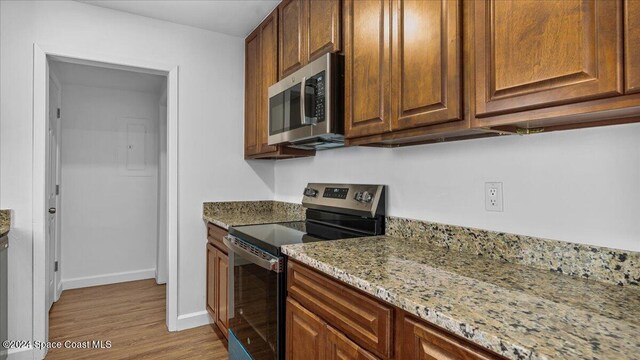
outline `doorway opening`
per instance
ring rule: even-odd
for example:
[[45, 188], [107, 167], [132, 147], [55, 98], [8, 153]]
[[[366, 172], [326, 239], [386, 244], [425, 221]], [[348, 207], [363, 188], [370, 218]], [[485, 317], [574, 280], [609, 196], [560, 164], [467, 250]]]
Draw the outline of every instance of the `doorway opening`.
[[46, 231], [47, 311], [59, 299], [63, 290], [81, 288], [154, 278], [158, 284], [166, 284], [166, 229], [162, 225], [166, 215], [166, 76], [66, 62], [49, 59], [49, 81], [47, 201], [49, 217]]
[[[85, 53], [81, 50], [41, 47], [34, 43], [34, 147], [33, 202], [34, 236], [33, 341], [49, 340], [49, 311], [64, 290], [125, 282], [152, 278], [158, 284], [166, 284], [166, 326], [169, 331], [177, 330], [177, 102], [178, 67], [164, 64]], [[47, 351], [43, 349], [33, 349], [35, 358], [43, 358]]]

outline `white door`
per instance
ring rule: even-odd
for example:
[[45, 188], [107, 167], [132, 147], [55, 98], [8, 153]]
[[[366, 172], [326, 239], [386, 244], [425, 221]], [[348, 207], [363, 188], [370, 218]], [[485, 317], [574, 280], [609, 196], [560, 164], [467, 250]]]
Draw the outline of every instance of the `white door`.
[[58, 173], [58, 158], [59, 154], [58, 139], [58, 134], [60, 114], [60, 89], [57, 81], [50, 77], [49, 82], [48, 138], [47, 159], [47, 177], [46, 181], [47, 203], [49, 212], [46, 233], [46, 265], [47, 287], [47, 309], [49, 311], [56, 297], [56, 288], [55, 283], [56, 273], [57, 227], [58, 193], [57, 195]]

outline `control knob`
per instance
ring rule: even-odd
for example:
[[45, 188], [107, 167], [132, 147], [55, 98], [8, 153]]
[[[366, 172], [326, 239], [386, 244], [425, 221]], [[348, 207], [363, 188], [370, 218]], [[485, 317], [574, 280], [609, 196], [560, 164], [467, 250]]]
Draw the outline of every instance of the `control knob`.
[[354, 199], [357, 201], [367, 203], [371, 202], [373, 198], [373, 195], [367, 191], [360, 191], [355, 193]]
[[306, 187], [303, 194], [305, 196], [312, 197], [316, 197], [318, 192], [316, 189], [310, 188]]

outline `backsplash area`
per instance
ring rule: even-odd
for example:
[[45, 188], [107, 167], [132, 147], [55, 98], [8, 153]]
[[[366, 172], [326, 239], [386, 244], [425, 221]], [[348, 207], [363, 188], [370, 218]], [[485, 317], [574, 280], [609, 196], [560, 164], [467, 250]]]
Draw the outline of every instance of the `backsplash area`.
[[[640, 286], [640, 253], [636, 252], [514, 234], [398, 217], [386, 217], [386, 235], [401, 238], [409, 238], [447, 249], [528, 266], [540, 269], [622, 286]], [[262, 223], [260, 216], [267, 216], [270, 222], [297, 220], [304, 219], [304, 207], [300, 204], [275, 201], [234, 201], [203, 203], [203, 217], [218, 225], [226, 228], [226, 224], [220, 223], [213, 219], [226, 219], [230, 224], [239, 221], [245, 223]]]
[[[624, 125], [522, 136], [511, 136], [387, 149], [383, 148], [351, 147], [318, 152], [314, 158], [294, 159], [275, 162], [274, 200], [299, 203], [301, 190], [309, 182], [322, 182], [383, 184], [387, 186], [387, 215], [406, 218], [423, 219], [435, 222], [497, 231], [640, 252], [640, 223], [637, 219], [640, 208], [640, 124]], [[486, 211], [485, 206], [485, 182], [503, 182], [503, 212]], [[610, 184], [605, 191], [599, 191], [604, 184]]]
[[300, 216], [304, 219], [304, 209], [301, 204], [280, 202], [268, 200], [264, 200], [262, 201], [238, 201], [216, 202], [207, 202], [203, 204], [203, 211], [205, 216], [212, 216], [216, 214], [232, 212], [233, 213], [245, 213], [249, 215], [254, 215], [257, 213], [271, 212], [275, 213], [288, 214], [292, 215], [292, 217], [296, 217]]
[[493, 231], [394, 217], [387, 217], [386, 232], [388, 236], [411, 238], [456, 251], [471, 253], [481, 256], [520, 264], [570, 275], [623, 286], [627, 285], [640, 286], [640, 253], [636, 252], [559, 241]]

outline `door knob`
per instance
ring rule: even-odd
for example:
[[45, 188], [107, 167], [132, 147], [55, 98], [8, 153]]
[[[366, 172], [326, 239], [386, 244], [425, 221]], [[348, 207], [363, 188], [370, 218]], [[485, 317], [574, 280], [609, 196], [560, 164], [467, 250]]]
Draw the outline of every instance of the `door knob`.
[[56, 208], [52, 207], [48, 209], [48, 212], [51, 214], [55, 214], [56, 212]]

